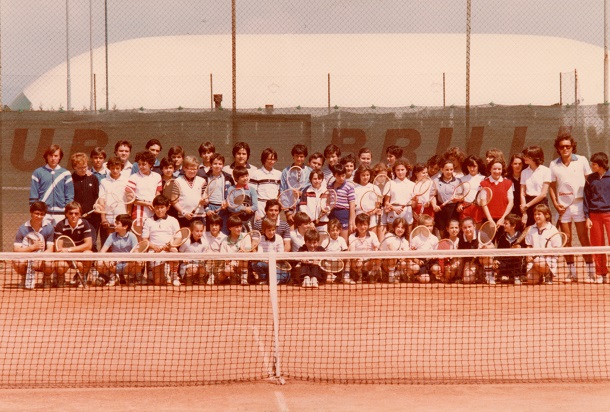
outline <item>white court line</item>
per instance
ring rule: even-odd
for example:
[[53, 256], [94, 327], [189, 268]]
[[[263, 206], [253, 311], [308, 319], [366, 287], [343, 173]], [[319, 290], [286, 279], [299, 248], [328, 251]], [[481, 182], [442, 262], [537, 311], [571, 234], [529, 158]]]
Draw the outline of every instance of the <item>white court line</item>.
[[259, 350], [262, 356], [263, 356], [263, 360], [264, 366], [267, 371], [269, 377], [274, 377], [272, 366], [269, 361], [269, 355], [265, 349], [263, 344], [260, 338], [259, 330], [259, 326], [251, 326], [255, 342], [258, 344]]
[[278, 406], [278, 410], [282, 412], [289, 412], [285, 398], [282, 392], [278, 391], [275, 391], [276, 401]]

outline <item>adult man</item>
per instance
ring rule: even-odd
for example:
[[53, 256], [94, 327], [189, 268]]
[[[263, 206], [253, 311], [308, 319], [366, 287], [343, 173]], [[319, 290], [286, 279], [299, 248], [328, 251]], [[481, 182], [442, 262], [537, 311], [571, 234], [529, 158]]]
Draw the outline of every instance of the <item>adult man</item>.
[[[286, 221], [280, 220], [280, 210], [281, 210], [279, 201], [276, 199], [268, 199], [265, 205], [265, 216], [262, 218], [268, 218], [277, 223], [275, 233], [282, 237], [284, 244], [284, 250], [289, 251], [291, 246], [290, 233], [290, 227]], [[262, 233], [262, 220], [256, 220], [253, 226], [253, 230], [256, 230]]]
[[[559, 157], [550, 162], [549, 166], [551, 174], [550, 196], [555, 208], [559, 212], [560, 230], [568, 235], [566, 246], [572, 246], [572, 222], [574, 222], [579, 240], [582, 246], [590, 246], [583, 206], [583, 192], [587, 175], [591, 174], [591, 169], [585, 156], [576, 155], [576, 142], [569, 132], [561, 133], [556, 137], [554, 145]], [[558, 201], [559, 188], [570, 187], [574, 194], [574, 201], [567, 207], [562, 206]], [[578, 279], [573, 255], [565, 255], [566, 262], [569, 270], [565, 279], [565, 283], [577, 282]], [[595, 281], [595, 271], [591, 255], [584, 255], [587, 274], [584, 281], [590, 283]]]

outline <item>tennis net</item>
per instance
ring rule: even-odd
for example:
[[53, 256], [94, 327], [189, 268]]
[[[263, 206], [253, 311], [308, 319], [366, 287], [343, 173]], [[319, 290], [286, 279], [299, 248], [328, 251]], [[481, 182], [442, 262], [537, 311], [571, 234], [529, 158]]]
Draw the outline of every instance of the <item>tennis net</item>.
[[[41, 272], [37, 274], [35, 289], [23, 289], [23, 279], [14, 268], [15, 261], [31, 259], [33, 255], [1, 254], [0, 325], [0, 387], [171, 386], [264, 380], [305, 380], [340, 383], [432, 383], [575, 382], [608, 380], [610, 376], [610, 284], [585, 282], [589, 257], [608, 254], [609, 248], [574, 248], [578, 282], [563, 283], [570, 273], [563, 252], [558, 258], [552, 284], [539, 283], [515, 285], [515, 277], [527, 266], [505, 266], [507, 257], [517, 263], [549, 251], [508, 249], [494, 251], [496, 286], [487, 284], [483, 275], [469, 285], [458, 278], [447, 283], [415, 275], [399, 276], [391, 284], [387, 268], [405, 259], [422, 259], [422, 263], [449, 262], [448, 258], [472, 259], [479, 251], [309, 253], [307, 262], [298, 260], [303, 254], [261, 254], [205, 255], [207, 273], [176, 286], [147, 284], [136, 276], [128, 286], [122, 276], [110, 287], [98, 276], [89, 274], [86, 287], [79, 287], [72, 268], [66, 275], [66, 287], [46, 286]], [[352, 269], [353, 283], [343, 283], [344, 270], [334, 274], [321, 270], [320, 258], [333, 258], [332, 262], [362, 259], [362, 265], [383, 263], [377, 280], [365, 271], [360, 279]], [[266, 285], [262, 275], [257, 279], [251, 266], [259, 260], [269, 265], [271, 279], [283, 276], [277, 261], [290, 261], [296, 283]], [[241, 285], [241, 276], [219, 282], [227, 260], [232, 267], [249, 267], [247, 285]], [[121, 256], [122, 261], [146, 262], [149, 267], [158, 257], [134, 254]], [[316, 266], [309, 283], [297, 275], [300, 264]], [[198, 260], [203, 256], [167, 254], [167, 258]], [[66, 258], [70, 255], [57, 253], [45, 257], [45, 262]], [[81, 254], [79, 260], [99, 260], [101, 255]], [[323, 276], [315, 288], [311, 279], [319, 269]]]

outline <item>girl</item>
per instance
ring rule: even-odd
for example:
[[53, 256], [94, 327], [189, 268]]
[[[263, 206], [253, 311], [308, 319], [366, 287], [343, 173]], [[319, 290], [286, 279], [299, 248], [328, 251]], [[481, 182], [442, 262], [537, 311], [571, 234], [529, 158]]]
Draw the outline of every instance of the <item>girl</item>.
[[478, 212], [478, 207], [473, 203], [478, 192], [481, 183], [485, 177], [485, 166], [483, 162], [479, 157], [470, 154], [464, 161], [463, 166], [466, 168], [467, 174], [461, 178], [462, 182], [470, 182], [470, 191], [462, 203], [457, 206], [457, 210], [460, 214], [460, 218], [471, 217], [475, 218], [475, 222], [477, 225], [481, 222], [480, 215]]
[[298, 206], [298, 210], [307, 214], [318, 231], [327, 231], [328, 214], [321, 205], [322, 202], [321, 197], [325, 192], [326, 190], [323, 184], [324, 180], [324, 173], [320, 170], [312, 170], [309, 176], [309, 180], [310, 184], [304, 189]]
[[[498, 273], [502, 283], [514, 283], [516, 285], [521, 285], [523, 276], [525, 272], [524, 257], [518, 256], [516, 257], [498, 257], [494, 263], [498, 268]], [[503, 232], [497, 236], [497, 246], [499, 249], [514, 248], [525, 246], [518, 242], [522, 232], [522, 223], [519, 215], [511, 213], [504, 219]]]
[[[419, 265], [409, 259], [400, 259], [390, 258], [382, 260], [382, 268], [388, 275], [388, 283], [399, 283], [401, 279], [406, 282], [409, 280], [410, 276], [419, 273]], [[409, 250], [409, 243], [407, 239], [408, 230], [408, 223], [404, 218], [400, 217], [394, 220], [390, 226], [389, 230], [384, 239], [385, 244], [389, 247], [387, 250], [400, 251], [405, 251]], [[398, 271], [398, 276], [395, 275]]]
[[[416, 220], [420, 214], [425, 214], [434, 217], [434, 211], [432, 207], [430, 199], [436, 195], [435, 191], [435, 187], [433, 184], [430, 189], [425, 193], [417, 198], [415, 207], [413, 211], [414, 217]], [[417, 163], [413, 168], [411, 180], [416, 184], [424, 179], [429, 178], [428, 169], [427, 165], [422, 163]]]
[[406, 159], [400, 158], [395, 161], [393, 168], [393, 172], [395, 177], [390, 183], [390, 188], [388, 193], [384, 199], [384, 208], [387, 213], [386, 224], [391, 224], [396, 218], [401, 217], [405, 219], [410, 226], [413, 222], [412, 206], [413, 200], [413, 193], [414, 183], [407, 178], [410, 167]]
[[521, 204], [520, 189], [521, 185], [520, 180], [522, 171], [524, 167], [524, 162], [522, 154], [516, 153], [511, 156], [507, 173], [507, 178], [511, 180], [513, 184], [513, 196], [514, 202], [513, 207], [511, 211], [512, 214], [521, 215]]
[[[479, 275], [483, 270], [485, 276], [485, 282], [490, 285], [496, 285], [493, 269], [493, 259], [490, 257], [481, 257], [473, 258], [470, 257], [466, 258], [460, 258], [458, 273], [462, 273], [462, 283], [477, 283]], [[473, 218], [467, 218], [461, 221], [461, 229], [462, 233], [458, 245], [458, 249], [481, 249], [478, 239], [478, 235]]]
[[[435, 279], [444, 283], [449, 283], [455, 278], [458, 272], [459, 260], [456, 258], [443, 258], [432, 262], [430, 266], [430, 272], [434, 277]], [[455, 219], [451, 219], [447, 226], [447, 230], [448, 237], [446, 239], [452, 242], [454, 249], [457, 249], [459, 244], [459, 236], [460, 228], [459, 221]]]
[[451, 201], [441, 208], [441, 206], [444, 202], [449, 201], [452, 197], [454, 190], [462, 181], [458, 178], [454, 177], [454, 163], [450, 160], [444, 160], [441, 164], [441, 173], [439, 177], [434, 180], [436, 191], [436, 196], [431, 198], [432, 207], [435, 213], [435, 226], [442, 235], [441, 237], [446, 237], [445, 230], [450, 219], [459, 219], [457, 208], [459, 202]]
[[493, 160], [490, 165], [490, 175], [481, 182], [481, 187], [487, 187], [491, 189], [492, 193], [492, 197], [490, 203], [483, 207], [484, 218], [489, 221], [494, 221], [499, 228], [503, 227], [505, 217], [511, 212], [513, 205], [513, 188], [512, 181], [503, 177], [505, 166], [504, 162], [500, 160]]
[[544, 154], [541, 146], [529, 146], [522, 151], [525, 164], [529, 166], [521, 173], [521, 187], [520, 189], [522, 221], [527, 226], [534, 224], [534, 206], [540, 203], [548, 205], [547, 195], [551, 181], [551, 173], [549, 168], [543, 165], [544, 161]]
[[[356, 199], [355, 206], [356, 215], [360, 213], [364, 213], [361, 207], [362, 196], [367, 192], [373, 190], [373, 184], [371, 183], [372, 171], [369, 166], [362, 165], [354, 172], [355, 196]], [[378, 221], [381, 214], [381, 208], [375, 208], [375, 209], [367, 213], [370, 217], [370, 230], [375, 231], [378, 224]]]

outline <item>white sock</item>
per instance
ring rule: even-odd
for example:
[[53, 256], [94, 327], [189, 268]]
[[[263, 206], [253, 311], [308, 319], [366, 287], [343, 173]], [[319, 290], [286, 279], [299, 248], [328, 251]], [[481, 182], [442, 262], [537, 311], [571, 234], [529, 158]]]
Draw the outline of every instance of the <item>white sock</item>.
[[576, 268], [574, 263], [568, 263], [568, 268], [570, 277], [576, 278], [577, 277]]

